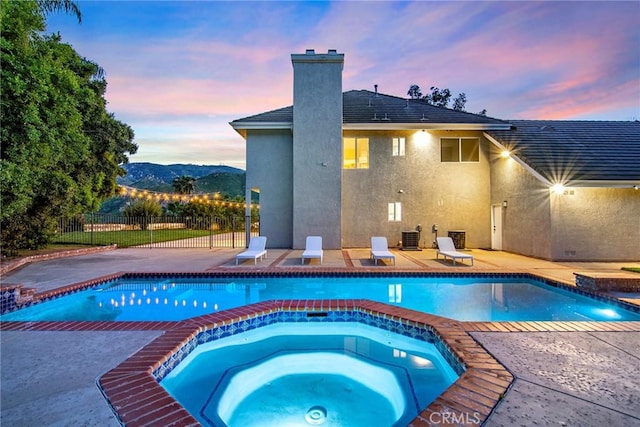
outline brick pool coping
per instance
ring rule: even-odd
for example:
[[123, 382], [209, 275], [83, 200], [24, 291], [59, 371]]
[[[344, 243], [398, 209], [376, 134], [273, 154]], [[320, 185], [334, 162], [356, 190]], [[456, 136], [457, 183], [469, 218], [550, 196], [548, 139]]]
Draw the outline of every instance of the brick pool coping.
[[[141, 426], [154, 424], [160, 421], [164, 425], [199, 425], [195, 419], [160, 386], [153, 374], [158, 367], [193, 338], [204, 328], [241, 321], [260, 312], [264, 313], [276, 310], [304, 311], [351, 310], [357, 309], [413, 324], [419, 324], [434, 331], [466, 369], [458, 379], [409, 425], [417, 427], [437, 424], [445, 418], [466, 421], [460, 424], [475, 425], [487, 419], [508, 389], [514, 377], [470, 336], [467, 332], [640, 332], [640, 321], [608, 322], [574, 321], [462, 322], [366, 300], [284, 300], [264, 302], [177, 322], [168, 321], [94, 322], [83, 321], [45, 322], [0, 322], [0, 331], [107, 331], [142, 330], [165, 331], [162, 335], [99, 379], [98, 385], [121, 421], [128, 426]], [[125, 276], [127, 273], [117, 273], [37, 294], [34, 298], [41, 299], [54, 298]], [[217, 271], [218, 275], [247, 276], [270, 274], [264, 271], [224, 271]], [[290, 274], [302, 276], [328, 273], [337, 271], [324, 271], [302, 272], [298, 270], [285, 271], [278, 269], [272, 276]], [[416, 272], [394, 270], [376, 274], [414, 276]], [[371, 276], [371, 272], [346, 272], [342, 270], [339, 274], [351, 276]], [[491, 275], [517, 275], [521, 277], [541, 277], [527, 273], [487, 273]], [[479, 276], [483, 272], [446, 273], [450, 276]], [[183, 272], [179, 276], [213, 277], [213, 272], [192, 274]], [[134, 274], [136, 276], [150, 276], [167, 275], [167, 273]]]
[[437, 338], [442, 341], [451, 353], [466, 368], [459, 378], [412, 421], [411, 426], [423, 426], [435, 424], [445, 419], [465, 420], [470, 424], [483, 422], [504, 395], [513, 380], [513, 376], [469, 335], [459, 322], [440, 317], [366, 300], [283, 300], [258, 303], [179, 322], [141, 350], [101, 377], [98, 381], [99, 386], [122, 423], [128, 426], [143, 426], [160, 423], [164, 425], [200, 425], [193, 417], [161, 387], [153, 373], [193, 341], [202, 332], [226, 325], [233, 324], [271, 313], [286, 311], [291, 312], [329, 312], [358, 311], [378, 317], [395, 321], [407, 326], [431, 330]]

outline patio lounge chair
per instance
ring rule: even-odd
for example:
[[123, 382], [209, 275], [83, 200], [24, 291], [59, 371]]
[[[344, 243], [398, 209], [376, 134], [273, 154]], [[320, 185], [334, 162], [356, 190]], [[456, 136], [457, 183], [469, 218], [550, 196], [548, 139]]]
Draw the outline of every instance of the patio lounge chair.
[[388, 245], [386, 237], [377, 236], [373, 236], [371, 239], [371, 249], [370, 256], [374, 261], [375, 264], [377, 264], [378, 259], [392, 259], [395, 266], [395, 256], [388, 249]]
[[307, 236], [306, 241], [306, 246], [301, 258], [301, 263], [304, 264], [305, 259], [311, 259], [313, 258], [320, 259], [321, 265], [323, 260], [322, 237], [320, 236]]
[[462, 260], [467, 259], [471, 259], [471, 264], [473, 267], [474, 258], [472, 255], [459, 252], [456, 249], [452, 238], [448, 237], [437, 237], [438, 249], [436, 253], [436, 258], [437, 260], [439, 255], [443, 255], [444, 259], [451, 258], [455, 267], [457, 258]]
[[257, 264], [257, 260], [260, 259], [261, 260], [267, 256], [266, 243], [267, 238], [264, 236], [258, 236], [256, 237], [252, 237], [250, 240], [249, 246], [247, 250], [241, 253], [236, 256], [236, 266], [240, 260], [249, 259], [254, 259], [254, 265]]

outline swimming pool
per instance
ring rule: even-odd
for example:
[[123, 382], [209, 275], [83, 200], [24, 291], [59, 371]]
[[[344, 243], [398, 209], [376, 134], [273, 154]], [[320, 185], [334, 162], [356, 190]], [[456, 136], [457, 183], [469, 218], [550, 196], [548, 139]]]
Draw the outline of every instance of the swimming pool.
[[349, 322], [326, 323], [277, 323], [199, 345], [160, 382], [181, 404], [204, 425], [253, 426], [270, 425], [317, 425], [325, 423], [335, 426], [406, 425], [459, 377], [432, 342], [420, 340], [364, 324]]
[[39, 303], [1, 316], [2, 321], [175, 321], [263, 301], [289, 299], [367, 299], [462, 321], [640, 321], [640, 311], [629, 304], [588, 297], [586, 293], [558, 284], [546, 283], [532, 275], [504, 274], [451, 276], [420, 274], [386, 275], [257, 275], [212, 275], [124, 275], [119, 279], [105, 282], [89, 289]]

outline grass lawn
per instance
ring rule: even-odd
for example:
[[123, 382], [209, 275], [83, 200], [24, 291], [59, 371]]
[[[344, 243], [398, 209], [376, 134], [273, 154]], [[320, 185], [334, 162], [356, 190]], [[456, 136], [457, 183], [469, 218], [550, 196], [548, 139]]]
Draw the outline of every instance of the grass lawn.
[[96, 246], [116, 244], [120, 247], [128, 247], [154, 243], [164, 242], [197, 237], [209, 236], [210, 230], [172, 229], [167, 230], [154, 230], [154, 232], [137, 230], [133, 231], [115, 231], [93, 232], [63, 233], [55, 238], [55, 244], [69, 244], [92, 245]]

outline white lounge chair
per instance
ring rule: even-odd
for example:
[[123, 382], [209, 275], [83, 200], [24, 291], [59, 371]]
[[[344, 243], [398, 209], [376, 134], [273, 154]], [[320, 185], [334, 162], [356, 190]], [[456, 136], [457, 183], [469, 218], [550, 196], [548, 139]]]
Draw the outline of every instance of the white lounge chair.
[[452, 238], [448, 237], [438, 237], [437, 240], [438, 245], [438, 249], [436, 253], [436, 258], [437, 260], [439, 255], [443, 255], [444, 259], [451, 258], [455, 267], [457, 258], [462, 260], [467, 259], [471, 260], [472, 267], [474, 262], [474, 258], [472, 255], [459, 252], [456, 249]]
[[266, 243], [267, 238], [264, 236], [259, 236], [250, 238], [249, 246], [247, 250], [241, 253], [236, 256], [236, 265], [238, 264], [239, 260], [252, 259], [254, 260], [254, 265], [256, 265], [259, 258], [261, 260], [267, 256]]
[[377, 264], [378, 259], [392, 259], [395, 266], [395, 256], [388, 249], [388, 245], [386, 237], [375, 236], [371, 238], [371, 247], [370, 256], [374, 261], [375, 264]]
[[306, 241], [306, 246], [301, 258], [301, 263], [304, 264], [305, 259], [314, 259], [312, 258], [320, 259], [321, 265], [323, 260], [322, 237], [320, 236], [307, 236]]

